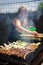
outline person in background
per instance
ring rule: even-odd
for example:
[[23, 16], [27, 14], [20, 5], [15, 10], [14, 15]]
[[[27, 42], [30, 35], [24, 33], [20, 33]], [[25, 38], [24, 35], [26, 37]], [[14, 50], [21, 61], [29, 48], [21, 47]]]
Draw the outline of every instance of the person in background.
[[[19, 33], [26, 33], [26, 34], [31, 34], [31, 35], [34, 35], [37, 36], [39, 34], [36, 31], [33, 31], [33, 32], [27, 29], [30, 26], [31, 27], [33, 25], [33, 22], [31, 22], [28, 20], [28, 11], [27, 8], [25, 6], [22, 6], [18, 9], [18, 13], [17, 16], [13, 19], [12, 24], [15, 30], [15, 31], [14, 31], [15, 33], [12, 33], [12, 34], [15, 34], [13, 36], [15, 35], [16, 38], [19, 31]], [[20, 38], [18, 37], [20, 39], [21, 37]], [[30, 23], [29, 22], [30, 22]], [[31, 23], [31, 24], [30, 23]], [[15, 31], [16, 31], [16, 32]], [[16, 34], [17, 33], [17, 34]]]

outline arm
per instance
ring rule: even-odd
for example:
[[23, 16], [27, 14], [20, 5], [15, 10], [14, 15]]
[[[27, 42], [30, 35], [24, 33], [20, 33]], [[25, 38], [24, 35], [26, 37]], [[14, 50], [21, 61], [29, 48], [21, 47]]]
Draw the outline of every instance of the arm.
[[22, 30], [27, 33], [33, 34], [34, 35], [38, 33], [36, 32], [32, 32], [28, 30], [23, 27], [22, 26], [19, 20], [15, 20], [17, 21], [13, 21], [13, 25], [15, 25], [16, 29], [20, 32], [22, 32]]

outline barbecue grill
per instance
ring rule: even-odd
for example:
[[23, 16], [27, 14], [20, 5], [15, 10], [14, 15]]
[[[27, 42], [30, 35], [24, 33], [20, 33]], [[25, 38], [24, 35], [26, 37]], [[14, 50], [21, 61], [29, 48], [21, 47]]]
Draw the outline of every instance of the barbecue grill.
[[[43, 37], [40, 42], [41, 44], [39, 46], [32, 50], [32, 48], [28, 49], [28, 51], [29, 53], [25, 55], [25, 59], [24, 56], [22, 57], [19, 56], [19, 58], [17, 55], [11, 54], [14, 52], [14, 48], [8, 53], [7, 54], [8, 50], [6, 51], [5, 49], [5, 51], [0, 49], [0, 65], [39, 65], [39, 64], [43, 59]], [[37, 42], [39, 42], [38, 40]], [[26, 51], [26, 53], [27, 53], [27, 52]]]

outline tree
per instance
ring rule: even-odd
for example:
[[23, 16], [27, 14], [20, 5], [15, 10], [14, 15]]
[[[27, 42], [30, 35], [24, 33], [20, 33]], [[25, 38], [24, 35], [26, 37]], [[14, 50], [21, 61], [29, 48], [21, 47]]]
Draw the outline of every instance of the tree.
[[41, 2], [38, 7], [38, 11], [39, 9], [43, 14], [43, 2]]

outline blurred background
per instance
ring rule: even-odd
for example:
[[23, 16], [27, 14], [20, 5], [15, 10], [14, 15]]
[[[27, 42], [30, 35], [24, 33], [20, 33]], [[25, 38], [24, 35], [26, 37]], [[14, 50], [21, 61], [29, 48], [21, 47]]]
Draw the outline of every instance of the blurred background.
[[[29, 16], [28, 14], [29, 19], [32, 19], [34, 22], [37, 29], [37, 32], [42, 33], [43, 33], [43, 0], [0, 0], [0, 44], [4, 42], [7, 42], [8, 40], [9, 34], [11, 33], [9, 33], [12, 27], [11, 24], [13, 23], [11, 23], [13, 19], [17, 14], [18, 8], [23, 5], [24, 5], [28, 8], [28, 12]], [[12, 32], [14, 30], [13, 28]]]

